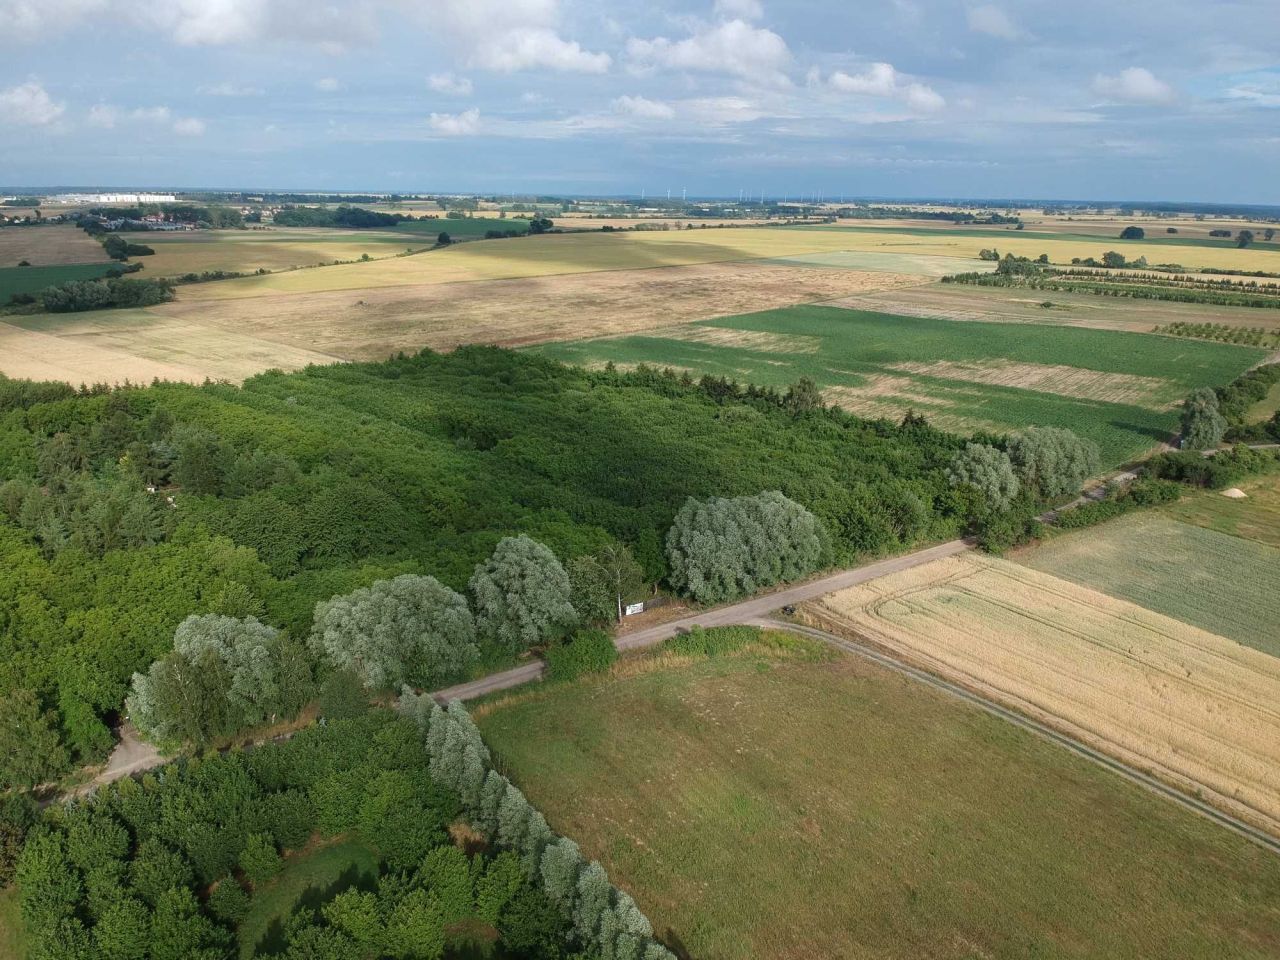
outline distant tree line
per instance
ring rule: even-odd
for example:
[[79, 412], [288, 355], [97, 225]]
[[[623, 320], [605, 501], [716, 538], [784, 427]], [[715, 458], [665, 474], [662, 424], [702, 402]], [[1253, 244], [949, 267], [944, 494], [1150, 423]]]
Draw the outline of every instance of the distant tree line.
[[335, 208], [299, 206], [285, 206], [274, 213], [273, 222], [279, 226], [300, 227], [340, 227], [366, 229], [397, 226], [401, 222], [414, 218], [404, 214], [375, 211], [364, 208], [342, 204]]

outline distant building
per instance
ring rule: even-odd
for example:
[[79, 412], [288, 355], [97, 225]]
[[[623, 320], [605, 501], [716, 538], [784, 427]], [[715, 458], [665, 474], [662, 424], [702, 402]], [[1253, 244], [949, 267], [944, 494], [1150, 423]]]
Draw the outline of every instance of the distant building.
[[103, 193], [99, 194], [65, 194], [52, 199], [58, 202], [80, 204], [99, 203], [119, 203], [126, 204], [175, 202], [177, 198], [172, 194], [142, 193]]

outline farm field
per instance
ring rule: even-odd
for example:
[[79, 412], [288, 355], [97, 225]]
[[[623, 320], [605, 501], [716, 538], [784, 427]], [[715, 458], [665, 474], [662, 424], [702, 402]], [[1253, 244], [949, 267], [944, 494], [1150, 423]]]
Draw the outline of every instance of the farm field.
[[840, 297], [857, 291], [898, 289], [921, 282], [918, 277], [902, 274], [790, 267], [748, 262], [567, 275], [537, 278], [407, 286], [273, 297], [269, 300], [180, 301], [155, 308], [152, 313], [234, 333], [243, 331], [302, 349], [313, 349], [346, 359], [383, 359], [399, 350], [450, 349], [464, 343], [518, 345], [643, 330], [676, 322]]
[[144, 265], [144, 277], [165, 277], [210, 271], [251, 272], [261, 269], [278, 270], [342, 261], [359, 260], [364, 253], [373, 258], [393, 257], [410, 249], [420, 249], [434, 245], [435, 236], [407, 235], [386, 231], [360, 231], [331, 228], [282, 228], [260, 230], [203, 230], [171, 233], [147, 232], [121, 234], [131, 241], [153, 247], [155, 255], [134, 258]]
[[125, 379], [148, 381], [154, 376], [196, 382], [207, 377], [237, 381], [268, 368], [290, 369], [338, 360], [381, 360], [400, 350], [451, 349], [465, 342], [515, 345], [632, 331], [732, 312], [750, 311], [918, 283], [914, 276], [734, 263], [460, 284], [437, 284], [220, 301], [180, 300], [151, 309], [16, 317], [0, 323], [0, 373], [82, 381]]
[[67, 224], [51, 224], [42, 226], [0, 227], [0, 268], [14, 267], [24, 259], [36, 266], [97, 263], [111, 263], [100, 243], [77, 227]]
[[101, 263], [93, 263], [19, 267], [0, 267], [0, 305], [7, 303], [10, 297], [16, 294], [34, 294], [47, 287], [73, 281], [103, 278], [115, 262], [108, 261]]
[[[1191, 501], [1209, 525], [1199, 526], [1181, 522], [1156, 512], [1131, 514], [1091, 529], [1056, 536], [1037, 548], [1020, 551], [1016, 559], [1027, 566], [1135, 603], [1280, 658], [1280, 548], [1211, 529], [1218, 509], [1212, 498], [1241, 506], [1235, 520], [1236, 526], [1254, 516], [1258, 506], [1247, 500], [1233, 501], [1210, 491], [1202, 502], [1197, 494]], [[1263, 502], [1261, 515], [1255, 521], [1263, 533], [1274, 519]], [[1175, 517], [1184, 507], [1177, 503], [1167, 508]]]
[[439, 232], [446, 232], [455, 238], [483, 237], [489, 230], [516, 231], [525, 235], [529, 228], [529, 220], [519, 218], [475, 217], [452, 219], [441, 215], [433, 217], [422, 217], [409, 221], [404, 221], [389, 230], [395, 233], [411, 234], [416, 237], [429, 238], [433, 243]]
[[295, 369], [314, 363], [331, 363], [338, 359], [308, 349], [266, 340], [243, 331], [227, 331], [184, 320], [154, 315], [142, 308], [67, 314], [40, 314], [0, 318], [0, 373], [10, 377], [66, 381], [74, 385], [100, 383], [148, 383], [155, 378], [198, 383], [206, 379], [238, 381], [270, 368]]
[[660, 935], [700, 960], [831, 957], [889, 960], [1050, 957], [1181, 958], [1266, 957], [1280, 940], [1280, 863], [1274, 856], [1016, 727], [913, 681], [851, 656], [821, 655], [799, 646], [695, 660], [668, 654], [621, 662], [610, 675], [516, 693], [476, 709], [475, 716], [499, 763], [559, 831], [573, 837], [639, 902]]
[[[878, 229], [749, 227], [603, 234], [596, 232], [549, 235], [524, 240], [464, 244], [425, 256], [327, 268], [317, 274], [289, 274], [241, 279], [218, 284], [202, 294], [211, 297], [244, 297], [266, 293], [309, 292], [403, 283], [419, 283], [543, 276], [560, 273], [667, 266], [830, 253], [855, 252], [955, 258], [976, 263], [979, 250], [989, 244], [982, 238], [947, 236], [944, 231], [905, 232]], [[1100, 242], [1056, 239], [1040, 240], [1010, 234], [1008, 241], [1001, 237], [1001, 251], [1034, 257], [1046, 251], [1054, 261], [1068, 260], [1073, 256], [1099, 256], [1107, 247]], [[1198, 247], [1195, 266], [1278, 269], [1280, 254], [1270, 250]], [[1130, 243], [1124, 251], [1133, 258], [1145, 254], [1155, 263], [1167, 258], [1167, 249], [1152, 244]], [[957, 261], [956, 270], [969, 269]]]
[[[1161, 512], [1174, 520], [1263, 544], [1280, 549], [1280, 475], [1272, 474], [1243, 480], [1238, 486], [1246, 495], [1246, 499], [1231, 499], [1216, 491], [1204, 491], [1185, 496], [1179, 501], [1161, 508]], [[1277, 629], [1273, 620], [1272, 629]]]
[[1026, 326], [894, 316], [833, 307], [804, 306], [664, 328], [626, 336], [544, 346], [539, 351], [561, 360], [586, 365], [648, 363], [782, 387], [808, 375], [824, 388], [828, 399], [859, 415], [900, 419], [912, 408], [948, 430], [1013, 429], [1035, 425], [1068, 427], [1100, 444], [1106, 464], [1119, 464], [1160, 442], [1177, 428], [1176, 406], [1195, 386], [1224, 384], [1264, 357], [1263, 350], [1061, 326]]
[[1077, 739], [1163, 777], [1276, 834], [1280, 828], [1280, 659], [1121, 599], [1007, 560], [968, 555], [941, 560], [831, 595], [804, 608], [804, 619], [836, 632], [868, 640], [908, 660], [1060, 728]]
[[996, 322], [1071, 325], [1146, 333], [1171, 322], [1212, 323], [1280, 331], [1280, 311], [1272, 309], [1105, 297], [1073, 292], [1036, 292], [1023, 289], [932, 283], [886, 294], [874, 291], [835, 302], [840, 305], [868, 311], [957, 320], [980, 320]]
[[19, 900], [16, 886], [0, 887], [0, 960], [25, 960], [26, 956], [25, 936], [22, 927]]

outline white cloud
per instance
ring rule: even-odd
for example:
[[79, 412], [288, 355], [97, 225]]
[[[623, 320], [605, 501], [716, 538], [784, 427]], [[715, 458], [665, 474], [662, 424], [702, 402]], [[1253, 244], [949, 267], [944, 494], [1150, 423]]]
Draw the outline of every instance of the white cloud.
[[447, 73], [432, 74], [427, 81], [428, 87], [435, 92], [453, 95], [468, 96], [474, 91], [472, 83], [469, 78], [456, 76], [452, 73]]
[[1280, 107], [1280, 85], [1274, 88], [1265, 88], [1261, 85], [1252, 83], [1244, 83], [1228, 88], [1223, 95], [1230, 100], [1243, 101], [1264, 107]]
[[1026, 37], [1026, 33], [999, 7], [992, 5], [984, 5], [970, 8], [967, 12], [967, 22], [971, 31], [1010, 41], [1020, 40]]
[[198, 137], [203, 135], [206, 131], [206, 125], [204, 121], [200, 119], [191, 117], [177, 119], [173, 125], [173, 130], [177, 135], [192, 137]]
[[666, 103], [649, 99], [642, 96], [620, 96], [612, 101], [612, 105], [615, 112], [646, 119], [669, 119], [675, 117], [675, 111], [673, 107]]
[[57, 120], [65, 111], [65, 105], [54, 101], [40, 84], [32, 81], [23, 84], [0, 90], [0, 122], [17, 125], [46, 126]]
[[476, 47], [470, 62], [480, 68], [500, 72], [510, 72], [539, 68], [568, 72], [606, 73], [613, 61], [609, 54], [586, 51], [578, 42], [564, 40], [552, 29], [544, 27], [527, 27], [507, 30], [482, 40]]
[[1140, 67], [1129, 67], [1114, 75], [1097, 74], [1092, 85], [1095, 93], [1110, 100], [1127, 103], [1148, 104], [1170, 103], [1176, 97], [1173, 88], [1153, 75], [1148, 69]]
[[714, 7], [716, 13], [727, 18], [738, 18], [746, 20], [759, 20], [763, 15], [763, 7], [759, 0], [716, 0]]
[[139, 7], [118, 2], [121, 14], [169, 33], [175, 42], [184, 45], [221, 45], [269, 41], [285, 41], [312, 44], [331, 52], [338, 52], [352, 46], [371, 42], [377, 37], [377, 10], [386, 3], [375, 0], [352, 0], [346, 3], [316, 3], [311, 0], [169, 0], [161, 4], [149, 4]]
[[607, 53], [587, 51], [578, 42], [563, 38], [558, 30], [559, 0], [435, 0], [421, 8], [424, 26], [432, 31], [450, 34], [467, 62], [477, 68], [499, 72], [511, 72], [530, 69], [548, 69], [566, 72], [602, 73], [611, 67], [612, 59]]
[[142, 107], [134, 109], [129, 115], [131, 119], [145, 122], [164, 123], [170, 119], [171, 113], [170, 109], [165, 106], [155, 106], [153, 107]]
[[210, 96], [229, 97], [243, 97], [260, 96], [266, 93], [262, 88], [248, 85], [242, 86], [227, 81], [210, 85], [202, 85], [197, 88], [197, 93]]
[[478, 109], [473, 108], [458, 114], [431, 113], [429, 119], [429, 126], [437, 133], [448, 136], [459, 136], [472, 135], [478, 133], [480, 129], [480, 113]]
[[336, 78], [330, 77], [325, 77], [316, 80], [314, 84], [315, 89], [322, 92], [333, 92], [337, 91], [341, 88], [341, 84]]
[[4, 35], [34, 39], [44, 37], [106, 9], [110, 0], [0, 0], [0, 24], [4, 24]]
[[106, 129], [113, 128], [120, 119], [120, 111], [116, 107], [106, 104], [100, 104], [92, 106], [87, 117], [90, 125]]
[[753, 101], [739, 96], [723, 96], [717, 97], [696, 98], [684, 101], [680, 104], [680, 112], [688, 118], [700, 123], [719, 125], [734, 123], [748, 123], [762, 118], [768, 115]]
[[791, 60], [790, 50], [782, 37], [768, 29], [755, 27], [739, 18], [708, 27], [702, 27], [686, 39], [675, 41], [662, 37], [649, 40], [634, 38], [628, 41], [627, 53], [634, 65], [642, 69], [654, 66], [704, 72], [724, 73], [763, 83], [784, 84], [788, 82], [785, 71]]
[[891, 99], [903, 103], [915, 112], [926, 113], [936, 112], [946, 106], [946, 100], [929, 85], [907, 79], [889, 63], [872, 63], [863, 73], [851, 74], [844, 71], [835, 71], [828, 79], [828, 86], [837, 92]]

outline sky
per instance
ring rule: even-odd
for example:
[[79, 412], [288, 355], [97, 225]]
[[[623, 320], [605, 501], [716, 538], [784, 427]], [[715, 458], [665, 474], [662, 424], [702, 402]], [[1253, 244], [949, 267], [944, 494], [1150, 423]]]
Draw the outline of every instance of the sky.
[[0, 0], [0, 185], [73, 185], [613, 195], [851, 196], [1181, 200], [1280, 204], [1280, 2], [1276, 0], [1003, 0], [995, 3], [942, 0], [659, 0], [624, 3], [608, 0], [245, 0]]

